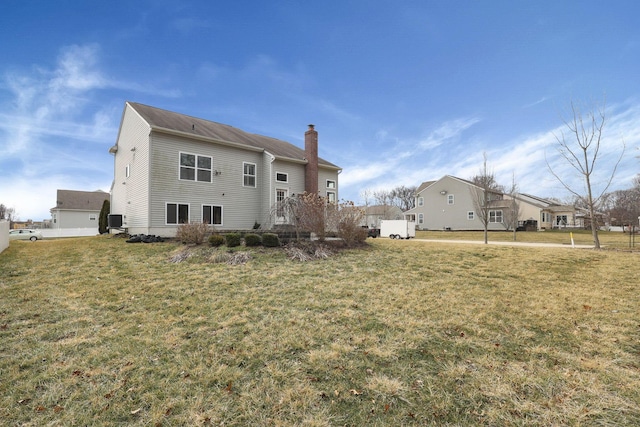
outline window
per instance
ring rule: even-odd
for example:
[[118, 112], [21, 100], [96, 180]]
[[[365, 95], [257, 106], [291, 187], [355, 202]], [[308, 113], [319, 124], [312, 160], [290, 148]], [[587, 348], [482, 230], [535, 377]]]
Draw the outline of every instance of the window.
[[276, 172], [276, 182], [280, 182], [284, 183], [288, 182], [288, 175], [289, 174], [285, 173]]
[[546, 223], [550, 223], [551, 221], [551, 217], [550, 213], [546, 212], [542, 212], [541, 215], [541, 222]]
[[489, 223], [502, 223], [503, 221], [503, 214], [502, 210], [490, 210], [489, 213]]
[[447, 197], [447, 204], [449, 205], [453, 205], [454, 203], [454, 196], [453, 194], [449, 194]]
[[166, 225], [175, 224], [181, 224], [189, 222], [189, 204], [184, 204], [166, 203]]
[[332, 203], [336, 203], [336, 193], [334, 192], [327, 192], [327, 196], [328, 202]]
[[187, 180], [205, 182], [211, 182], [212, 172], [212, 158], [208, 156], [203, 156], [185, 153], [180, 153], [180, 180]]
[[206, 223], [212, 225], [223, 225], [222, 218], [222, 206], [212, 205], [202, 205], [202, 219], [203, 223]]
[[557, 215], [556, 218], [556, 225], [561, 226], [566, 226], [568, 223], [568, 216], [566, 215]]
[[418, 197], [417, 201], [417, 205], [419, 206], [423, 206], [424, 205], [424, 201], [423, 197]]
[[474, 220], [475, 218], [475, 212], [473, 211], [468, 211], [467, 214], [467, 219], [470, 220]]
[[418, 215], [418, 224], [423, 224], [424, 222], [424, 214], [420, 213]]
[[326, 188], [335, 189], [336, 187], [336, 181], [334, 180], [326, 180]]
[[256, 187], [256, 165], [252, 163], [243, 162], [243, 186], [248, 187]]

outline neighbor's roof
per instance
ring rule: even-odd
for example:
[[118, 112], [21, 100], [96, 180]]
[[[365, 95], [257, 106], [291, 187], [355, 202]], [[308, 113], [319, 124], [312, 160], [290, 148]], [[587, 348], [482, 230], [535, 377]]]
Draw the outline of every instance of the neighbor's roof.
[[109, 200], [110, 194], [100, 190], [91, 192], [70, 190], [59, 190], [57, 192], [57, 197], [56, 206], [51, 209], [75, 210], [100, 211], [105, 200]]
[[[306, 162], [305, 150], [288, 142], [265, 136], [249, 133], [228, 125], [218, 123], [134, 102], [126, 102], [155, 130], [160, 131], [164, 130], [175, 131], [186, 134], [191, 134], [199, 137], [216, 141], [237, 144], [266, 151], [278, 157]], [[319, 157], [319, 165], [339, 169], [339, 167]]]

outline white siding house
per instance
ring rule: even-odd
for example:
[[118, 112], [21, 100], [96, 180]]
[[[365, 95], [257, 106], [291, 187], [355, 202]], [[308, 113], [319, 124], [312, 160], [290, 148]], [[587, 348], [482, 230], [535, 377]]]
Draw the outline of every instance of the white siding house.
[[96, 228], [96, 234], [99, 226], [99, 215], [105, 200], [109, 200], [109, 193], [100, 190], [91, 192], [70, 190], [57, 190], [56, 206], [50, 209], [52, 218], [51, 223], [51, 228], [56, 229], [83, 228]]
[[[482, 194], [483, 190], [470, 181], [445, 174], [440, 180], [423, 182], [416, 191], [414, 208], [404, 212], [405, 218], [415, 221], [417, 229], [430, 230], [482, 230], [484, 226], [476, 211], [476, 203], [483, 198], [478, 196]], [[545, 199], [525, 194], [516, 194], [515, 198], [518, 205], [518, 224], [528, 230], [536, 230], [565, 227], [578, 227], [582, 222], [574, 207], [555, 203]], [[509, 228], [507, 216], [511, 199], [508, 195], [492, 191], [488, 198], [488, 230], [505, 230]]]
[[[281, 140], [245, 132], [234, 127], [132, 102], [126, 102], [116, 143], [110, 150], [114, 157], [114, 179], [111, 191], [111, 215], [122, 215], [122, 227], [133, 234], [175, 235], [178, 224], [186, 222], [206, 222], [220, 229], [252, 229], [256, 223], [268, 229], [279, 221], [270, 215], [277, 200], [315, 189], [322, 197], [334, 192], [337, 199], [339, 167], [317, 156], [317, 133], [311, 124], [305, 135], [305, 150]], [[310, 172], [315, 179], [315, 186], [304, 177]], [[335, 184], [332, 188], [325, 187], [328, 180]], [[315, 141], [315, 151], [308, 148]]]

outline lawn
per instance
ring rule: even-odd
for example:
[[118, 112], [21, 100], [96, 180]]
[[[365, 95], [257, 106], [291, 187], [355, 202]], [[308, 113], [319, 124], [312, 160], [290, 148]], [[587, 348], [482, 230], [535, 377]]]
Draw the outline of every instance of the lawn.
[[249, 250], [249, 262], [238, 265], [214, 262], [222, 250], [200, 248], [182, 262], [172, 262], [183, 248], [174, 243], [128, 244], [117, 238], [99, 237], [13, 243], [0, 257], [0, 419], [6, 425], [167, 425], [285, 426], [488, 425], [515, 426], [582, 425], [640, 425], [640, 300], [637, 252], [471, 245], [368, 238], [368, 248], [338, 252], [329, 258], [306, 262], [291, 260], [282, 250], [261, 248]]

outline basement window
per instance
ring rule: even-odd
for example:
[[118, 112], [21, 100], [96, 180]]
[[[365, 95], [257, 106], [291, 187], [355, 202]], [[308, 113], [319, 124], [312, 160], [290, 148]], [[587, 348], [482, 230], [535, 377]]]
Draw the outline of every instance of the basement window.
[[211, 225], [216, 225], [221, 226], [223, 225], [222, 218], [222, 214], [223, 210], [222, 206], [214, 205], [202, 205], [202, 222]]
[[166, 203], [166, 225], [184, 224], [189, 222], [189, 204]]

